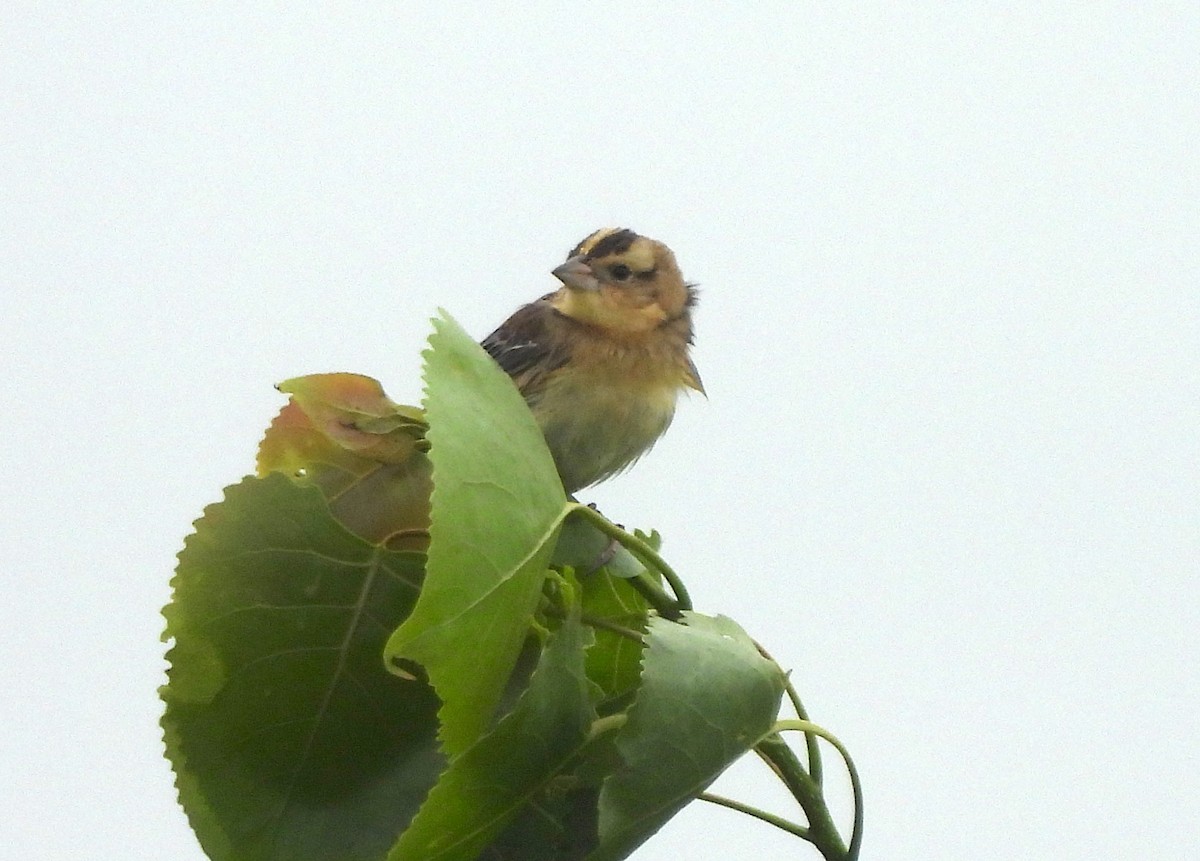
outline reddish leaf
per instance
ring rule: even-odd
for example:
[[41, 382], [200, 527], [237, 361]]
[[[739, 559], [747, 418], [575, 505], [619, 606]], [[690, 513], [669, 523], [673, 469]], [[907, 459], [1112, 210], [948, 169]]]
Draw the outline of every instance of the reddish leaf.
[[293, 396], [271, 424], [258, 450], [257, 468], [260, 475], [276, 471], [304, 477], [318, 485], [329, 501], [332, 513], [345, 527], [371, 542], [386, 542], [390, 549], [424, 550], [428, 543], [430, 475], [424, 417], [418, 408], [399, 405], [389, 399], [375, 379], [357, 374], [335, 373], [298, 377], [279, 384], [278, 389]]

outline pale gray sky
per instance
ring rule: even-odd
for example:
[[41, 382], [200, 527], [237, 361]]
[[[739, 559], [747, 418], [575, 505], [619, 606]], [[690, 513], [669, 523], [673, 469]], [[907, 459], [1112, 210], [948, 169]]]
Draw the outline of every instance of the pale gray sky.
[[[1177, 3], [539, 4], [448, 13], [444, 3], [346, 4], [297, 11], [294, 4], [12, 4], [0, 23], [0, 332], [3, 343], [3, 571], [8, 583], [0, 610], [0, 858], [201, 860], [177, 805], [158, 736], [161, 606], [189, 522], [250, 468], [259, 433], [281, 403], [272, 383], [305, 372], [350, 369], [378, 377], [397, 401], [418, 398], [418, 354], [438, 304], [481, 337], [519, 304], [554, 286], [548, 271], [593, 227], [622, 224], [668, 242], [701, 292], [696, 357], [710, 396], [684, 402], [672, 431], [634, 471], [585, 495], [620, 523], [657, 528], [702, 609], [730, 614], [791, 668], [811, 713], [855, 753], [867, 794], [865, 859], [1193, 858], [1200, 841], [1198, 703], [1200, 528], [1200, 9]], [[694, 804], [636, 856], [641, 861], [818, 857], [808, 847], [730, 812]], [[745, 762], [717, 787], [790, 809], [757, 762]]]

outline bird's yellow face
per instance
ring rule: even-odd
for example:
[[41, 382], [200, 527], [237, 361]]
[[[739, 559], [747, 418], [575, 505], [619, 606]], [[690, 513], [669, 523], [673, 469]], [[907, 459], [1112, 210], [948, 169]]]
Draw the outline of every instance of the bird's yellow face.
[[606, 228], [593, 233], [572, 250], [566, 262], [553, 271], [564, 285], [549, 301], [557, 311], [582, 323], [596, 327], [614, 336], [637, 336], [655, 329], [667, 321], [677, 319], [686, 312], [690, 299], [690, 291], [683, 279], [672, 252], [664, 244], [624, 229]]

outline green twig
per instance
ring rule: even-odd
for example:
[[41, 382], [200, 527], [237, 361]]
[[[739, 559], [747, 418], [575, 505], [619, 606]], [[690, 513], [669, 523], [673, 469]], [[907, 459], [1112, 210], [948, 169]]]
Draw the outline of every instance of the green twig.
[[749, 815], [801, 838], [810, 839], [809, 830], [802, 826], [765, 811], [726, 797], [702, 791], [696, 798]]
[[671, 620], [678, 620], [682, 617], [678, 601], [669, 595], [650, 577], [643, 572], [631, 578], [625, 578], [626, 581], [659, 615]]
[[615, 525], [596, 510], [576, 502], [568, 504], [569, 512], [581, 515], [600, 531], [620, 544], [648, 567], [660, 573], [670, 586], [675, 596], [674, 601], [652, 580], [641, 574], [630, 583], [665, 617], [678, 619], [680, 611], [692, 609], [692, 602], [684, 584], [677, 574], [661, 556], [645, 542]]
[[[834, 736], [826, 730], [808, 720], [782, 720], [775, 723], [774, 729], [776, 733], [783, 731], [797, 731], [818, 736], [828, 742], [838, 751], [846, 765], [851, 782], [854, 806], [853, 824], [850, 842], [843, 856], [850, 861], [856, 861], [862, 841], [863, 821], [863, 797], [861, 783], [856, 767], [845, 746]], [[837, 836], [818, 786], [813, 782], [819, 804], [819, 811], [823, 811], [827, 827], [834, 830], [834, 836]], [[809, 808], [805, 805], [805, 812], [810, 816], [810, 825], [815, 831], [816, 825], [813, 821]], [[776, 734], [771, 737], [779, 740], [782, 745], [782, 739]], [[797, 799], [804, 806], [805, 802], [797, 795]]]
[[794, 752], [777, 732], [773, 732], [755, 746], [754, 750], [781, 780], [802, 808], [808, 820], [809, 832], [806, 839], [813, 844], [827, 861], [847, 861], [846, 848], [827, 808], [821, 788], [804, 769]]
[[[805, 732], [805, 740], [809, 769], [809, 774], [815, 783], [821, 785], [823, 781], [822, 766], [816, 732]], [[783, 675], [786, 691], [799, 720], [809, 721], [809, 719], [797, 692], [791, 682], [789, 673], [785, 673], [779, 668]]]
[[624, 712], [615, 714], [599, 718], [592, 723], [589, 729], [588, 738], [589, 743], [604, 734], [615, 731], [623, 727], [627, 721], [627, 716]]
[[644, 643], [644, 634], [638, 631], [603, 618], [584, 613], [581, 616], [581, 622], [591, 627], [608, 631], [640, 644]]
[[[809, 718], [797, 692], [790, 679], [790, 673], [784, 671], [771, 654], [759, 643], [755, 641], [755, 645], [762, 656], [773, 663], [782, 677], [787, 695], [799, 719], [807, 721]], [[820, 786], [823, 781], [821, 759], [817, 740], [818, 736], [814, 733], [805, 732], [805, 741], [808, 764], [808, 775]]]

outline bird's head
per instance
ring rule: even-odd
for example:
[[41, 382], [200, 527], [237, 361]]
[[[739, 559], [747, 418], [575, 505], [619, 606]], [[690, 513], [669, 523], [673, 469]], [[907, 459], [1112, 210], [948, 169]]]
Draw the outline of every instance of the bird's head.
[[551, 297], [551, 304], [559, 312], [581, 323], [597, 327], [613, 335], [635, 336], [655, 329], [668, 322], [687, 318], [695, 301], [695, 290], [684, 281], [672, 251], [664, 244], [627, 229], [605, 228], [590, 234], [570, 252], [567, 261], [552, 271], [564, 286]]

